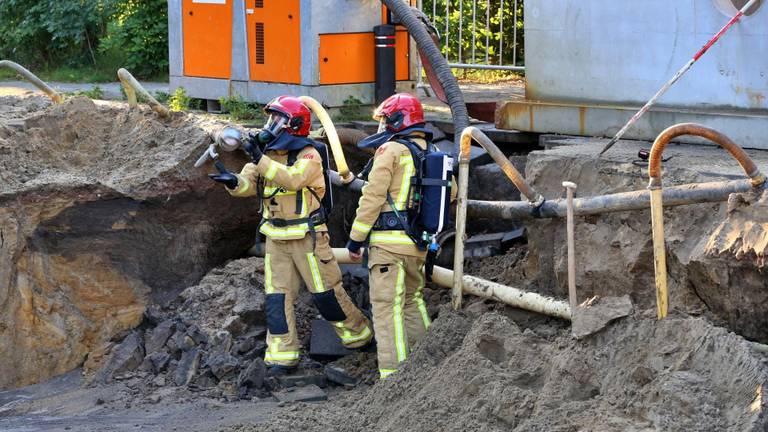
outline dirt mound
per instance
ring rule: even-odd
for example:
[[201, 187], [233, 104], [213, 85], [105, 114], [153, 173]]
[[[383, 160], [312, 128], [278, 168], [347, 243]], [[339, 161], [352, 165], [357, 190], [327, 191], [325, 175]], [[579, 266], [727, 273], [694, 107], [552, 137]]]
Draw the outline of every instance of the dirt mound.
[[209, 140], [208, 132], [218, 126], [213, 121], [204, 121], [179, 113], [166, 120], [138, 109], [132, 110], [121, 104], [101, 102], [97, 103], [85, 97], [75, 97], [59, 105], [46, 106], [41, 110], [35, 110], [41, 104], [23, 99], [5, 109], [17, 116], [14, 121], [7, 119], [5, 127], [0, 132], [0, 167], [2, 167], [0, 193], [4, 193], [46, 183], [68, 183], [103, 184], [122, 192], [131, 193], [149, 175], [171, 169], [188, 156], [190, 148]]
[[765, 359], [752, 352], [749, 342], [721, 328], [714, 327], [702, 319], [673, 317], [660, 322], [637, 317], [625, 319], [584, 341], [574, 341], [565, 329], [549, 338], [529, 329], [523, 330], [511, 320], [495, 312], [482, 315], [474, 322], [462, 315], [444, 311], [431, 329], [428, 337], [398, 373], [378, 384], [363, 396], [351, 395], [328, 405], [304, 405], [277, 415], [264, 425], [235, 428], [241, 431], [293, 430], [322, 431], [482, 430], [487, 431], [663, 430], [668, 431], [763, 431], [768, 425], [768, 404], [764, 397], [768, 384], [768, 367]]
[[[178, 113], [164, 120], [145, 108], [131, 109], [125, 104], [93, 101], [79, 96], [56, 106], [40, 98], [0, 98], [0, 359], [0, 388], [33, 383], [68, 371], [80, 365], [88, 352], [140, 322], [147, 304], [173, 299], [183, 289], [198, 282], [207, 270], [233, 257], [242, 255], [253, 243], [259, 216], [251, 200], [235, 200], [206, 177], [207, 170], [192, 168], [195, 160], [211, 141], [209, 132], [222, 125], [206, 117]], [[244, 163], [228, 153], [225, 161], [236, 170]]]
[[[731, 195], [731, 203], [708, 203], [666, 208], [664, 212], [670, 309], [693, 315], [703, 315], [749, 339], [768, 343], [768, 280], [762, 261], [768, 244], [765, 199], [749, 194]], [[578, 294], [582, 301], [594, 295], [607, 296], [629, 295], [640, 308], [655, 307], [653, 253], [649, 210], [575, 217], [576, 263]], [[578, 183], [578, 196], [583, 197], [645, 189], [647, 185], [647, 168], [632, 164], [639, 149], [648, 144], [640, 142], [622, 143], [614, 148], [610, 157], [594, 158], [602, 145], [600, 140], [586, 144], [560, 146], [548, 151], [529, 153], [526, 169], [527, 177], [534, 187], [547, 198], [561, 197], [564, 193], [561, 182], [567, 180]], [[562, 298], [567, 298], [567, 256], [565, 219], [526, 221], [529, 252], [518, 273], [524, 275], [518, 286]], [[664, 184], [669, 186], [691, 183], [744, 179], [744, 174], [730, 156], [721, 149], [706, 146], [676, 145], [668, 150], [674, 158], [664, 164]], [[768, 166], [768, 151], [749, 151], [750, 155], [763, 172]]]

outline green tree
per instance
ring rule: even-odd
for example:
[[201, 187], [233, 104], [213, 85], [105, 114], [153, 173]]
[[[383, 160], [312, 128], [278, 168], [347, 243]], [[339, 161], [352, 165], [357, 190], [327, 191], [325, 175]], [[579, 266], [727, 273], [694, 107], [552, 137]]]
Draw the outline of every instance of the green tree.
[[124, 66], [138, 77], [147, 78], [166, 73], [168, 65], [167, 24], [167, 0], [0, 0], [0, 57], [14, 60], [34, 69], [53, 69], [63, 67], [105, 69], [113, 77], [117, 67]]
[[124, 55], [124, 66], [138, 77], [153, 77], [168, 72], [168, 33], [167, 0], [124, 0], [119, 3], [117, 16], [110, 24], [108, 37], [103, 40], [100, 48], [102, 52], [110, 52], [121, 51]]
[[91, 63], [95, 65], [97, 61], [96, 57], [99, 40], [106, 35], [108, 24], [115, 14], [116, 0], [1, 0], [0, 5], [0, 57], [17, 59], [33, 67], [56, 64], [71, 66]]

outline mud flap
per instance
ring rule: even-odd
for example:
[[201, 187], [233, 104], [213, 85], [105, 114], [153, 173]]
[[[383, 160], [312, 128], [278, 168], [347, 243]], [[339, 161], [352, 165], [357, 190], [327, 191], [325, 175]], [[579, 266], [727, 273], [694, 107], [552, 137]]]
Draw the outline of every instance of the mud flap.
[[267, 324], [270, 334], [277, 335], [287, 334], [289, 331], [285, 311], [285, 299], [286, 295], [282, 293], [274, 293], [266, 295], [266, 304]]
[[330, 290], [320, 293], [313, 293], [313, 298], [315, 303], [323, 318], [328, 321], [333, 322], [340, 322], [346, 320], [346, 316], [336, 298], [334, 290]]

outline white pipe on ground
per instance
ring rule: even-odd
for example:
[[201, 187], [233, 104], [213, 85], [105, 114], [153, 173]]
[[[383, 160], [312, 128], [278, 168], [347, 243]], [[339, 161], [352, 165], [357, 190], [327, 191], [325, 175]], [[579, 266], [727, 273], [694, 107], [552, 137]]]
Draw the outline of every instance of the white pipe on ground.
[[[463, 292], [481, 297], [495, 300], [512, 306], [546, 315], [571, 320], [571, 309], [568, 302], [559, 300], [536, 293], [528, 292], [519, 289], [483, 279], [475, 276], [464, 275], [462, 279]], [[453, 270], [435, 266], [433, 272], [433, 283], [444, 288], [452, 288], [454, 275]], [[353, 264], [357, 263], [350, 258], [347, 249], [334, 247], [333, 252], [339, 264]]]

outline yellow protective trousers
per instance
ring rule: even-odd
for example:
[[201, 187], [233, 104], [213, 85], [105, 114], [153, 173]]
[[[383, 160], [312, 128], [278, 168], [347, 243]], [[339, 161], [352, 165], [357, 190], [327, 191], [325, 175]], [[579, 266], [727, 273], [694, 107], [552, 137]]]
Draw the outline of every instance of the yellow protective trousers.
[[431, 322], [423, 296], [424, 280], [424, 257], [397, 254], [375, 246], [371, 246], [368, 260], [369, 274], [370, 298], [373, 310], [374, 329], [376, 334], [378, 362], [380, 376], [384, 378], [397, 370], [398, 364], [406, 359], [413, 346], [423, 339]]
[[265, 363], [272, 365], [295, 366], [299, 360], [299, 343], [295, 326], [294, 306], [301, 280], [306, 284], [321, 315], [333, 324], [337, 334], [346, 348], [357, 348], [365, 345], [373, 338], [370, 322], [352, 302], [342, 286], [342, 275], [329, 243], [329, 236], [327, 232], [318, 232], [315, 249], [310, 234], [299, 240], [273, 240], [267, 237], [265, 260], [265, 281], [267, 320], [267, 350], [265, 354]]

